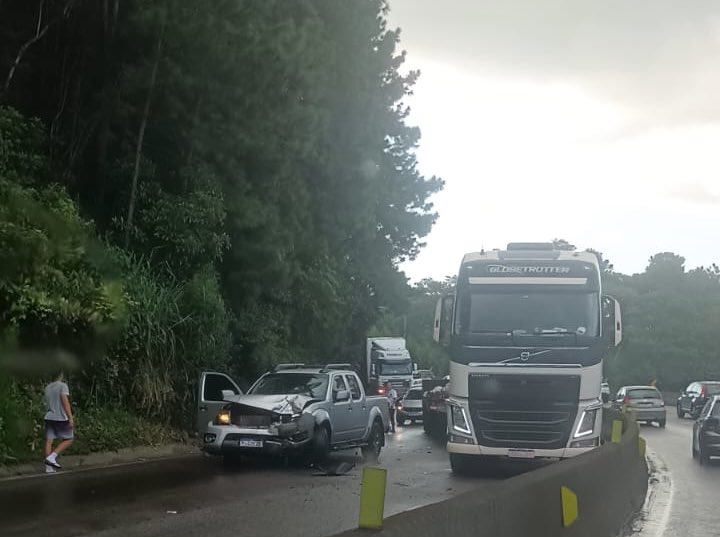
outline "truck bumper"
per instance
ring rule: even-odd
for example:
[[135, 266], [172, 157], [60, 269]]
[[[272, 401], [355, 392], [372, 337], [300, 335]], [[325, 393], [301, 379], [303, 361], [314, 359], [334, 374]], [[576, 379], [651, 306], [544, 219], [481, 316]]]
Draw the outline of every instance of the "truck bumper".
[[446, 450], [450, 453], [455, 453], [469, 455], [493, 457], [513, 459], [518, 458], [551, 459], [560, 459], [573, 457], [594, 449], [594, 447], [580, 448], [567, 448], [555, 450], [548, 450], [536, 449], [532, 450], [533, 457], [517, 457], [511, 456], [512, 452], [512, 448], [508, 448], [486, 447], [477, 445], [456, 443], [448, 441]]
[[203, 437], [203, 450], [208, 453], [216, 455], [238, 454], [255, 455], [273, 455], [277, 456], [301, 452], [309, 447], [312, 441], [312, 436], [305, 434], [298, 435], [288, 438], [284, 438], [271, 434], [267, 430], [259, 429], [246, 429], [234, 426], [220, 426], [210, 425]]

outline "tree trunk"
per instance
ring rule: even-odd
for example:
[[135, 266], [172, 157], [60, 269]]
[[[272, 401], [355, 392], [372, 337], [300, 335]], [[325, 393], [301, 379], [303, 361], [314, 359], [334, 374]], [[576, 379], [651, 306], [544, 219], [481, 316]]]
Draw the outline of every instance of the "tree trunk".
[[155, 58], [152, 69], [147, 96], [139, 129], [131, 187], [127, 218], [125, 224], [125, 230], [124, 245], [126, 249], [130, 246], [130, 236], [133, 220], [137, 194], [137, 186], [140, 170], [140, 165], [142, 154], [143, 141], [149, 115], [152, 98], [159, 64], [161, 57], [162, 46], [165, 26], [164, 21], [158, 39]]

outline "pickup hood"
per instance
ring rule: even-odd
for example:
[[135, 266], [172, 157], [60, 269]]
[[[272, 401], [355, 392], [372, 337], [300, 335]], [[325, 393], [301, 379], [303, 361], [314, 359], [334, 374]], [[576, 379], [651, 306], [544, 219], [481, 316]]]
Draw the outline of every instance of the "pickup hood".
[[248, 394], [244, 395], [237, 395], [224, 400], [236, 404], [280, 414], [287, 414], [291, 415], [300, 413], [310, 404], [317, 401], [317, 399], [302, 395], [297, 394], [285, 395], [261, 395]]

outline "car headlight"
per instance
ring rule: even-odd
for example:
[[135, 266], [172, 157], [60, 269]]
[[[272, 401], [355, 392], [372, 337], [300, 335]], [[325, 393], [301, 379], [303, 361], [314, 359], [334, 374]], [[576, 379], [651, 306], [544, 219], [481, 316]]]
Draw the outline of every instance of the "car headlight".
[[574, 438], [579, 438], [587, 436], [593, 434], [595, 426], [596, 417], [598, 409], [594, 408], [592, 409], [588, 409], [584, 411], [580, 421], [574, 435]]
[[451, 405], [451, 409], [452, 425], [455, 430], [468, 435], [472, 435], [470, 429], [465, 411], [463, 407], [458, 405]]
[[230, 425], [231, 423], [231, 414], [229, 410], [222, 410], [217, 414], [216, 419], [215, 421], [217, 425]]

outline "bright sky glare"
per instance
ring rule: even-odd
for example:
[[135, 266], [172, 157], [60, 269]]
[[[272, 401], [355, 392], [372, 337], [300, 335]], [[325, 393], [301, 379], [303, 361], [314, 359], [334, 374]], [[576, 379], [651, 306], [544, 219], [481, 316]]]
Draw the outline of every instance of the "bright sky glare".
[[[492, 0], [391, 0], [390, 24], [402, 27], [401, 48], [408, 50], [408, 66], [423, 72], [409, 103], [412, 109], [410, 122], [421, 126], [423, 137], [418, 154], [422, 172], [446, 179], [445, 191], [433, 198], [440, 217], [418, 259], [402, 266], [412, 280], [455, 274], [463, 253], [483, 248], [503, 247], [510, 241], [546, 241], [556, 237], [602, 251], [621, 273], [641, 272], [652, 254], [669, 250], [686, 257], [688, 268], [720, 261], [720, 69], [707, 67], [720, 56], [720, 3], [705, 1], [635, 0], [633, 9], [619, 0], [606, 1], [609, 10], [616, 8], [615, 16], [587, 13], [591, 3], [574, 0], [504, 0], [502, 9]], [[649, 22], [638, 16], [637, 5], [646, 6]]]

